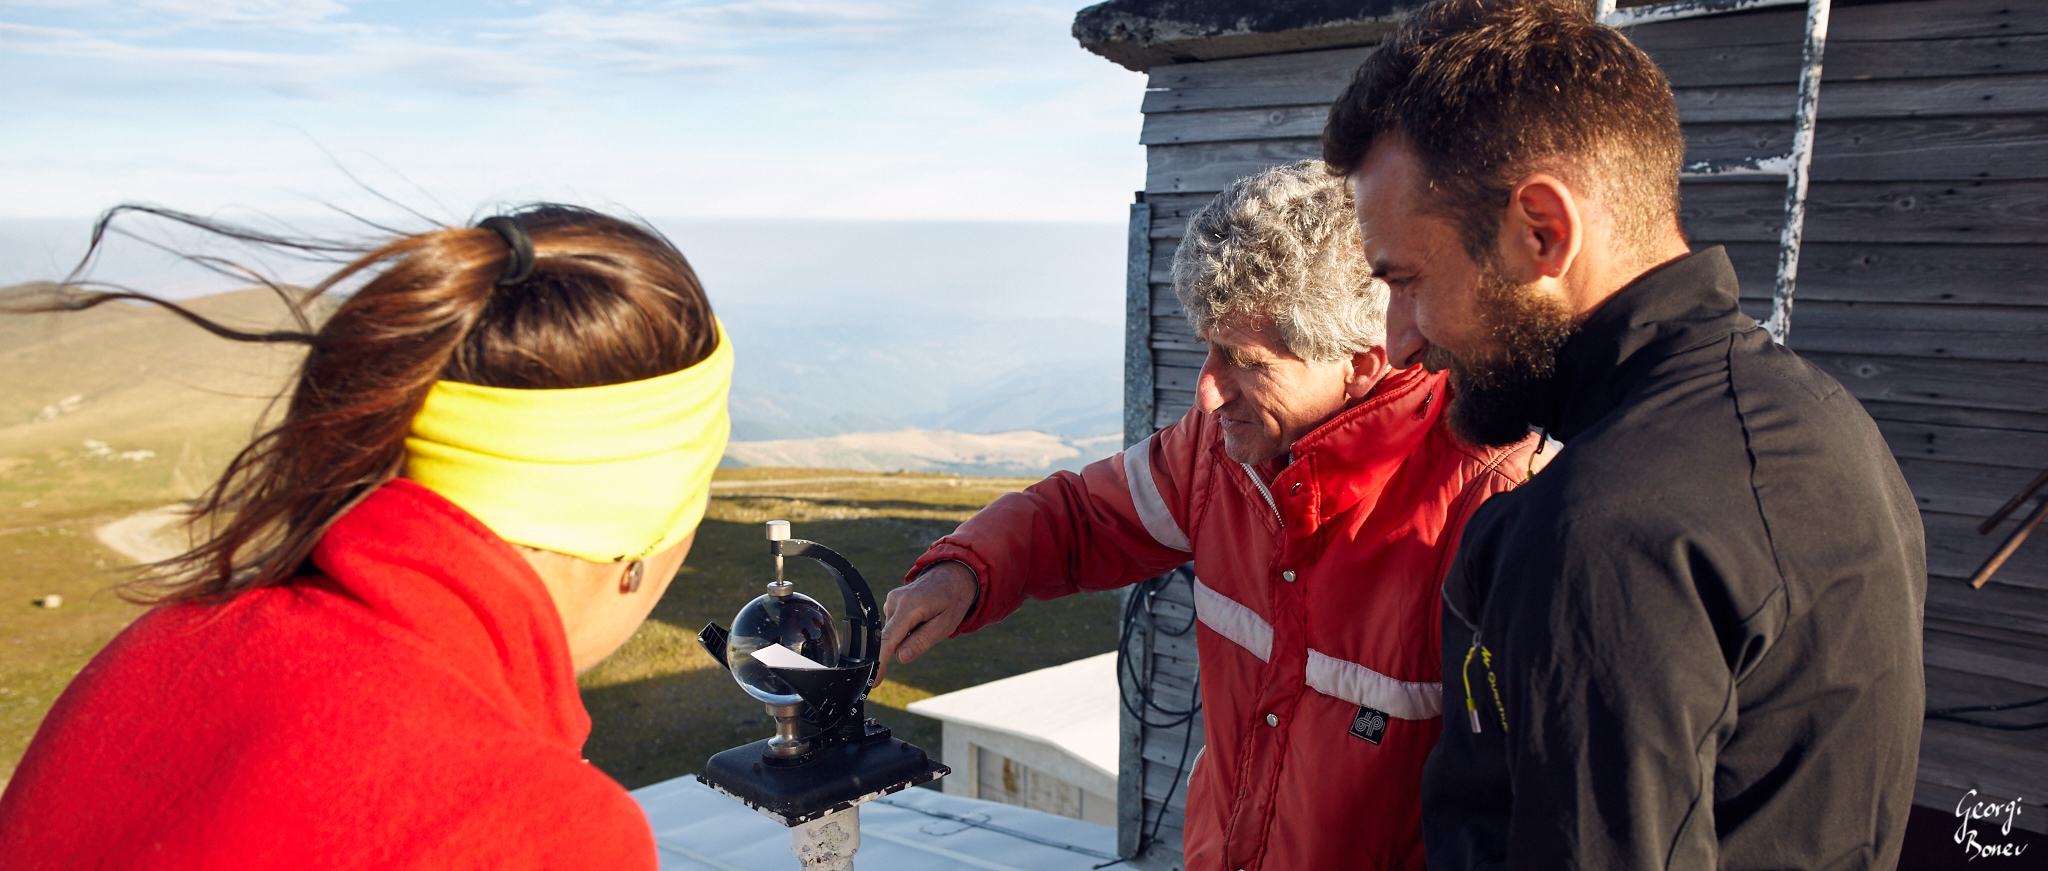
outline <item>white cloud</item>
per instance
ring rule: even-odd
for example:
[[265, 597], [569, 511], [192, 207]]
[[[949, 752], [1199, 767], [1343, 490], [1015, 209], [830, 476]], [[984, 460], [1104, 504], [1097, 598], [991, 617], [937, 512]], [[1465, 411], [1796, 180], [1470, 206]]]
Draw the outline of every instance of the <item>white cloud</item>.
[[241, 27], [313, 32], [360, 31], [368, 29], [358, 25], [337, 25], [330, 20], [349, 11], [348, 6], [335, 0], [140, 0], [136, 5], [168, 16], [187, 25], [201, 27]]
[[146, 199], [202, 210], [224, 203], [302, 214], [309, 203], [349, 201], [358, 194], [327, 152], [358, 173], [384, 164], [460, 211], [484, 201], [548, 198], [625, 206], [649, 214], [1119, 221], [1129, 190], [1143, 182], [1143, 150], [1135, 143], [1144, 78], [1082, 52], [1068, 36], [1071, 4], [902, 0], [837, 3], [784, 0], [618, 0], [459, 7], [405, 2], [345, 5], [329, 0], [149, 0], [156, 6], [123, 15], [104, 3], [76, 7], [0, 5], [0, 71], [14, 86], [5, 101], [14, 135], [0, 140], [0, 216], [84, 214], [123, 200]]
[[6, 22], [0, 22], [0, 40], [60, 41], [85, 39], [86, 35], [83, 31], [66, 28], [47, 27]]
[[[1042, 77], [1042, 47], [1017, 38], [1018, 33], [1063, 34], [1064, 19], [1043, 8], [1014, 3], [951, 4], [920, 0], [856, 3], [745, 0], [618, 5], [558, 4], [533, 15], [493, 20], [449, 19], [430, 37], [424, 29], [334, 23], [349, 7], [333, 0], [147, 0], [141, 7], [175, 19], [170, 26], [77, 28], [0, 22], [0, 42], [27, 54], [82, 58], [127, 65], [144, 81], [209, 82], [229, 88], [253, 87], [292, 98], [338, 100], [346, 92], [421, 87], [468, 95], [540, 95], [548, 84], [580, 71], [712, 81], [781, 67], [839, 74], [874, 72], [929, 76], [946, 69], [972, 69], [1021, 78]], [[230, 27], [314, 34], [313, 44], [294, 43], [291, 50], [217, 46], [182, 29]], [[99, 15], [122, 19], [93, 2]]]
[[0, 44], [23, 53], [96, 61], [129, 69], [137, 83], [153, 90], [171, 82], [254, 89], [294, 99], [341, 101], [359, 99], [365, 86], [423, 87], [474, 96], [534, 93], [556, 75], [549, 69], [520, 59], [515, 53], [378, 36], [354, 38], [326, 53], [304, 53], [149, 44], [93, 36], [75, 29], [0, 23]]
[[531, 16], [501, 21], [477, 35], [480, 40], [511, 44], [557, 57], [573, 57], [629, 72], [660, 73], [695, 70], [678, 59], [696, 53], [799, 61], [812, 65], [876, 68], [913, 58], [924, 64], [924, 73], [952, 67], [987, 68], [1028, 63], [1035, 47], [1018, 35], [1048, 32], [1064, 36], [1066, 13], [1018, 3], [962, 4], [929, 0], [857, 3], [795, 2], [791, 0], [737, 0], [733, 2], [682, 2], [619, 7], [561, 4]]

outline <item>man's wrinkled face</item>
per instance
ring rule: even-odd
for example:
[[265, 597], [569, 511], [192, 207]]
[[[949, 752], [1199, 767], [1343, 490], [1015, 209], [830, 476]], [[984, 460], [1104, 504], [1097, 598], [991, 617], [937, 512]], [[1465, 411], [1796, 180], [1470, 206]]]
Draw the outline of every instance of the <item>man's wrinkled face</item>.
[[1390, 364], [1400, 369], [1421, 362], [1433, 371], [1450, 367], [1456, 392], [1447, 414], [1458, 436], [1474, 444], [1505, 445], [1523, 437], [1555, 371], [1556, 352], [1574, 330], [1574, 317], [1563, 301], [1546, 297], [1507, 274], [1494, 256], [1485, 264], [1473, 261], [1454, 221], [1430, 207], [1422, 166], [1402, 140], [1389, 137], [1375, 146], [1352, 181], [1366, 257], [1376, 275], [1390, 284], [1387, 348]]
[[1226, 454], [1236, 462], [1258, 464], [1287, 454], [1293, 443], [1342, 410], [1348, 402], [1346, 390], [1352, 367], [1350, 361], [1320, 362], [1304, 360], [1286, 349], [1271, 321], [1255, 323], [1234, 320], [1218, 323], [1200, 334], [1210, 348], [1197, 384], [1197, 408], [1216, 416], [1224, 437]]

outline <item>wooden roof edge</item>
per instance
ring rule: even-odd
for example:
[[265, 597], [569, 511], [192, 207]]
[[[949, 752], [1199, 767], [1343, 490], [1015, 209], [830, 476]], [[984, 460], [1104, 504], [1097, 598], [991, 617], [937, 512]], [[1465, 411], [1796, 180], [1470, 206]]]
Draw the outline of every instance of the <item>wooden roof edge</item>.
[[1078, 11], [1071, 31], [1082, 47], [1131, 70], [1143, 72], [1159, 65], [1375, 44], [1394, 30], [1409, 11], [1423, 4], [1424, 0], [1299, 0], [1278, 3], [1267, 0], [1109, 0]]
[[[1106, 0], [1078, 11], [1071, 32], [1084, 49], [1140, 73], [1163, 65], [1377, 44], [1401, 24], [1409, 12], [1425, 4], [1428, 0]], [[1832, 0], [1836, 8], [1910, 2], [1916, 0]], [[1663, 0], [1618, 0], [1621, 8], [1650, 5]]]

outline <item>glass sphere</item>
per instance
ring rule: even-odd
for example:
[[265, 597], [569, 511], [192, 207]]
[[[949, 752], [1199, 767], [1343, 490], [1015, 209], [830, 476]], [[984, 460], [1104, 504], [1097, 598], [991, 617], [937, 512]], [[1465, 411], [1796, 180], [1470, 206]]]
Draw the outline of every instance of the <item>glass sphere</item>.
[[839, 666], [840, 649], [835, 618], [821, 603], [805, 595], [792, 593], [785, 596], [762, 595], [753, 600], [735, 616], [727, 646], [728, 661], [736, 681], [748, 694], [767, 704], [782, 705], [801, 704], [801, 698], [792, 687], [755, 659], [752, 653], [773, 644], [779, 644], [828, 668]]

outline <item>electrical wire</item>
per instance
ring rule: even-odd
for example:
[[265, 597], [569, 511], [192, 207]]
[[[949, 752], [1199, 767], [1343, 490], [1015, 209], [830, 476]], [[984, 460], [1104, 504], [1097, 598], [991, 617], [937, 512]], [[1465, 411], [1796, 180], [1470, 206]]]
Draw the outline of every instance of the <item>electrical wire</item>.
[[885, 805], [924, 815], [994, 832], [1038, 844], [1101, 859], [1114, 859], [1117, 857], [1102, 852], [991, 823], [984, 819], [978, 820], [958, 814], [921, 808], [880, 797], [872, 801], [877, 804]]
[[[1194, 693], [1189, 707], [1183, 710], [1172, 709], [1158, 703], [1154, 696], [1152, 645], [1147, 644], [1143, 675], [1130, 647], [1142, 631], [1149, 637], [1184, 637], [1192, 632], [1197, 619], [1191, 611], [1185, 623], [1176, 628], [1164, 627], [1153, 610], [1154, 598], [1176, 579], [1184, 579], [1192, 596], [1194, 573], [1190, 567], [1185, 565], [1165, 575], [1142, 582], [1127, 600], [1122, 618], [1118, 646], [1119, 664], [1128, 680], [1119, 683], [1136, 687], [1139, 696], [1135, 703], [1120, 687], [1120, 697], [1125, 710], [1146, 727], [1160, 729], [1175, 728], [1189, 721], [1202, 710], [1199, 692]], [[1155, 711], [1169, 719], [1155, 722], [1148, 715]]]
[[[1162, 705], [1156, 697], [1156, 663], [1153, 655], [1155, 639], [1185, 637], [1193, 632], [1197, 619], [1191, 611], [1185, 622], [1177, 626], [1163, 624], [1154, 608], [1154, 599], [1175, 581], [1185, 582], [1192, 602], [1195, 576], [1191, 565], [1184, 565], [1167, 574], [1141, 583], [1126, 600], [1119, 633], [1120, 703], [1144, 729], [1183, 729], [1183, 749], [1170, 783], [1147, 832], [1143, 811], [1143, 788], [1139, 790], [1139, 839], [1133, 857], [1142, 855], [1155, 843], [1172, 799], [1186, 775], [1197, 719], [1202, 709], [1199, 670], [1193, 683], [1191, 701], [1184, 710]], [[1133, 645], [1141, 637], [1145, 638], [1143, 664], [1133, 650]], [[1124, 687], [1136, 689], [1136, 701]], [[1151, 719], [1155, 713], [1163, 719]]]
[[1960, 715], [1974, 713], [1985, 713], [2028, 708], [2048, 703], [2048, 696], [2030, 701], [1954, 707], [1926, 710], [1925, 719], [1955, 722], [1985, 728], [2007, 731], [2025, 731], [2048, 728], [2048, 721], [2022, 724], [1999, 723]]
[[[1148, 837], [1141, 831], [1140, 853], [1156, 839], [1175, 792], [1187, 774], [1187, 765], [1192, 744], [1192, 734], [1195, 724], [1191, 718], [1184, 728], [1183, 749], [1167, 792], [1162, 798], [1153, 823], [1152, 831]], [[1195, 684], [1195, 694], [1199, 699], [1199, 676]]]

